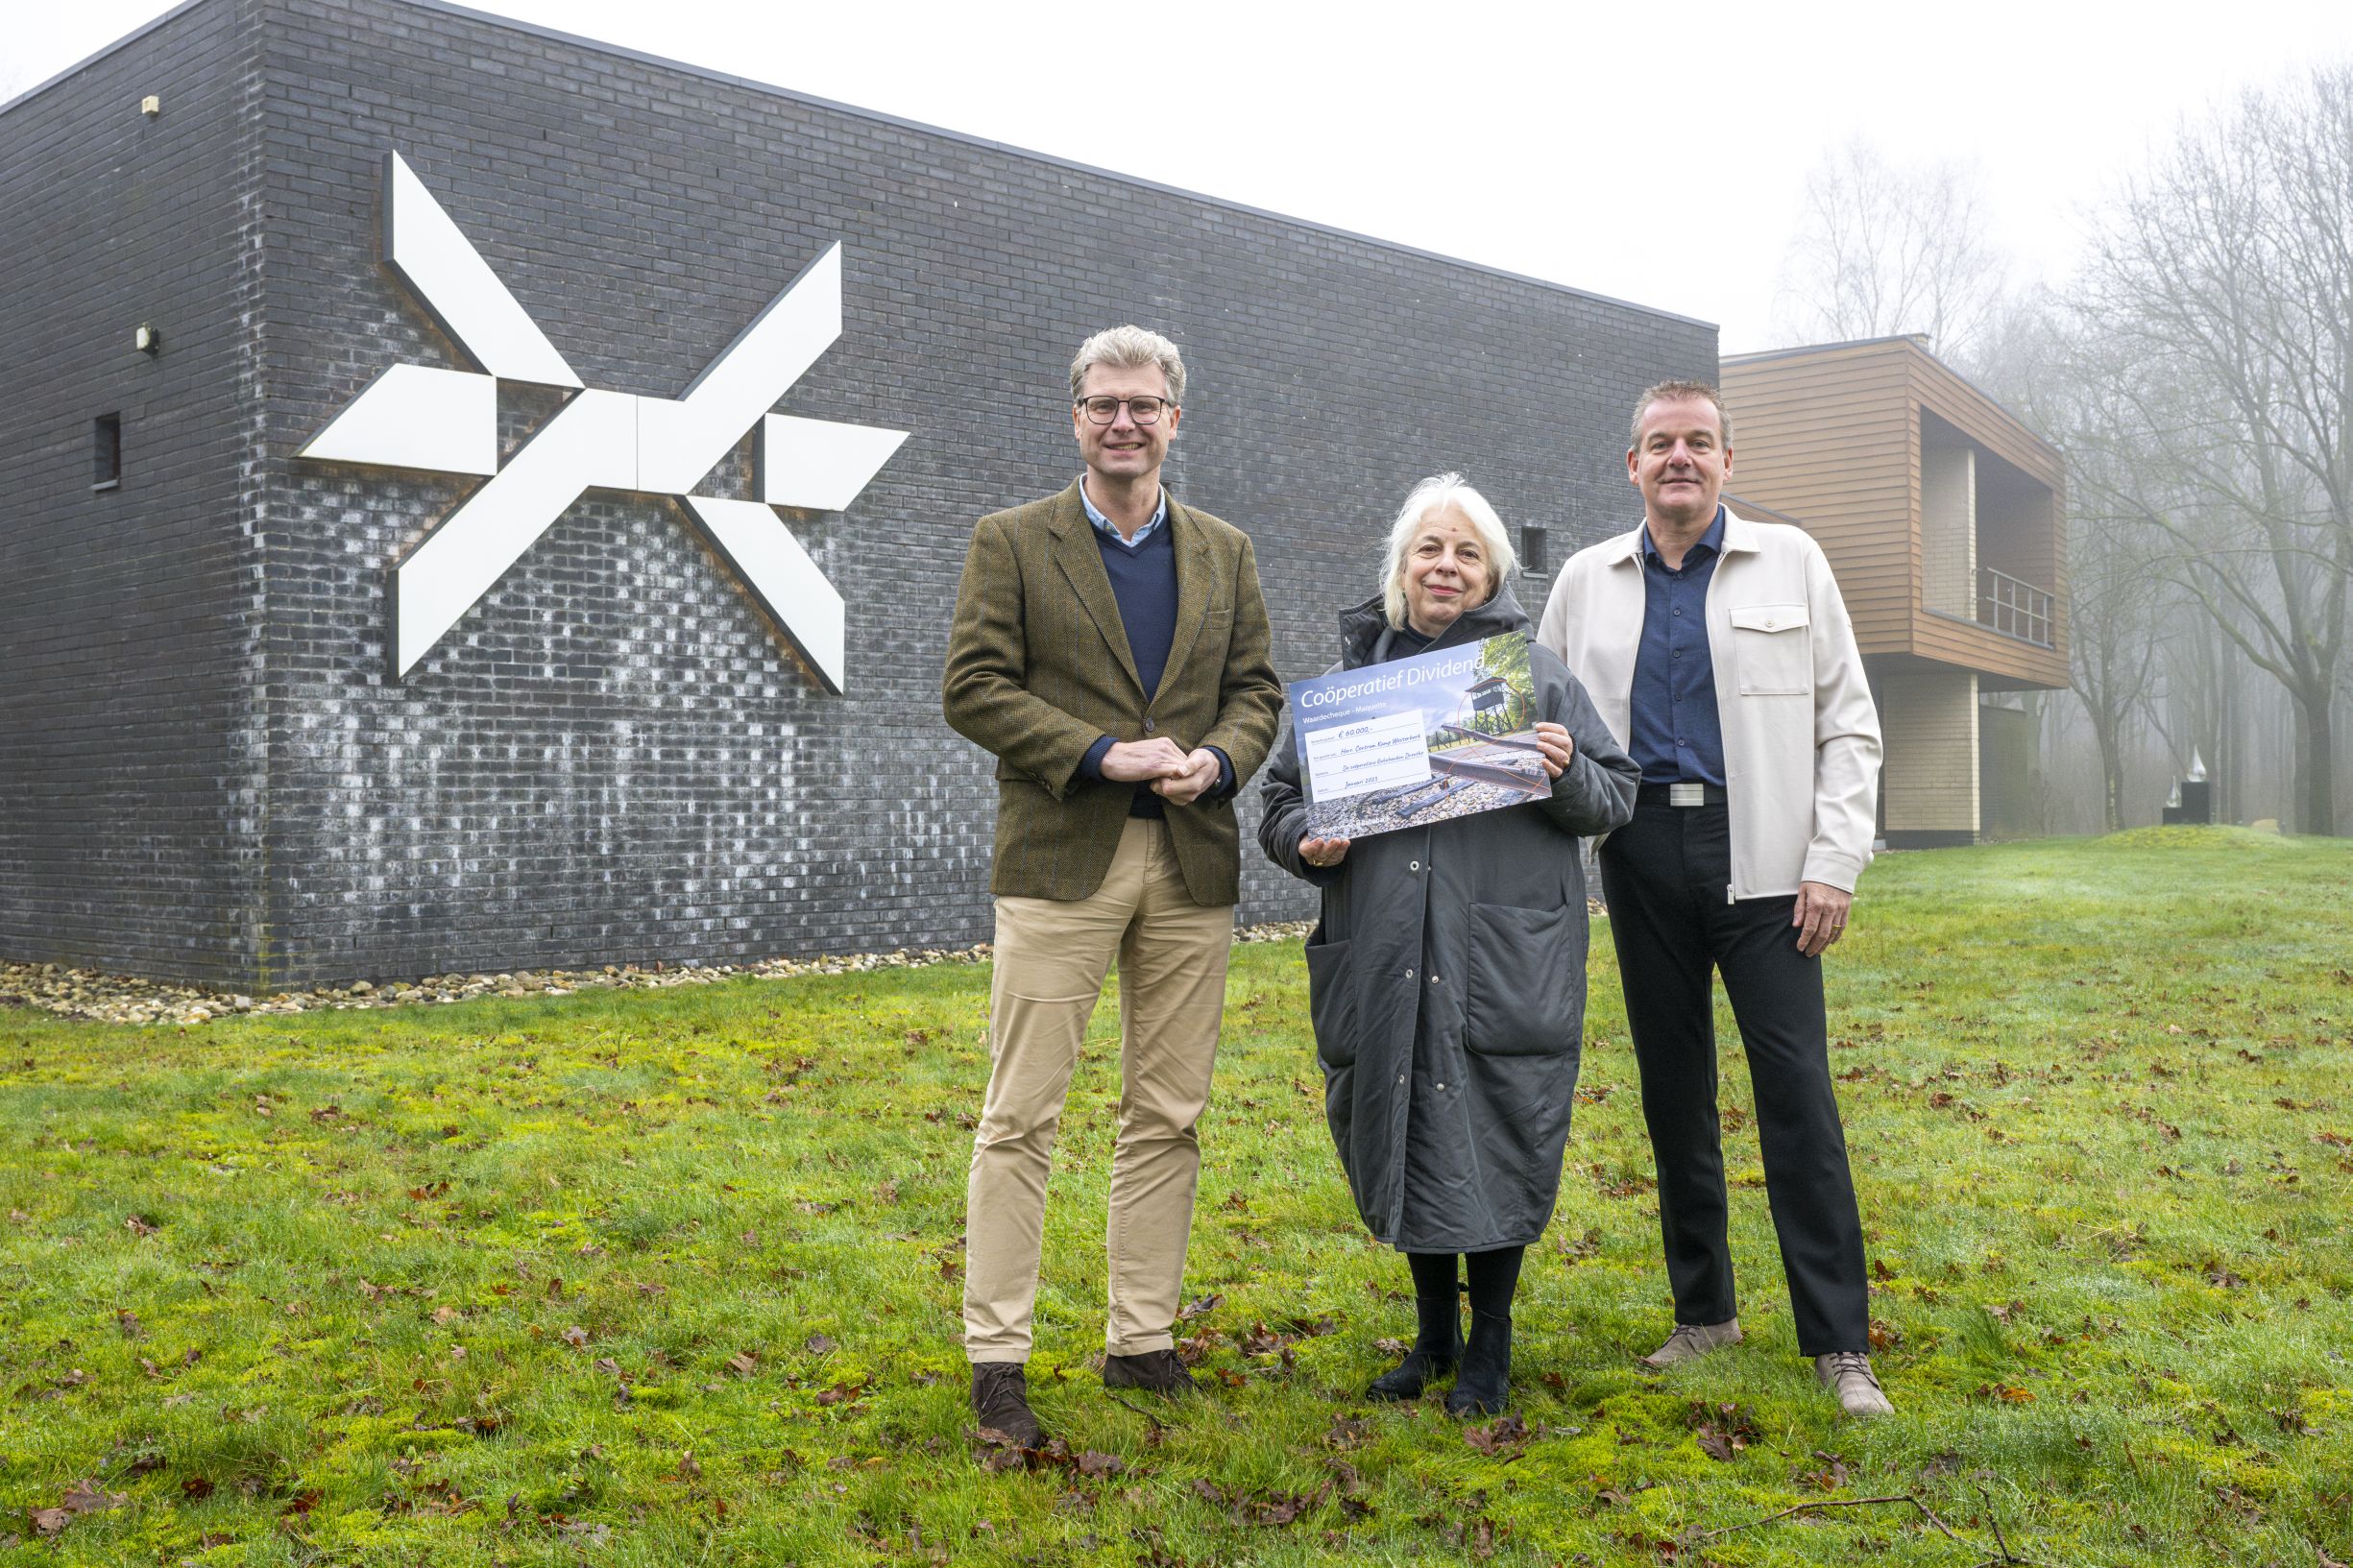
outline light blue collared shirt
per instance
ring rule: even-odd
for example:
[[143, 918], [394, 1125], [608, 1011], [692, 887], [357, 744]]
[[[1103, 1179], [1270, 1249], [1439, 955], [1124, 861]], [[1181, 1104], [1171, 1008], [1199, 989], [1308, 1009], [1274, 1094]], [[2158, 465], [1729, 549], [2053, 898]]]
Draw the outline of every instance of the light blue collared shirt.
[[1167, 516], [1168, 498], [1164, 486], [1160, 489], [1155, 509], [1151, 519], [1131, 539], [1123, 536], [1107, 516], [1098, 509], [1088, 494], [1085, 482], [1081, 475], [1080, 487], [1082, 507], [1092, 525], [1115, 542], [1131, 550], [1141, 546], [1153, 531], [1163, 523]]

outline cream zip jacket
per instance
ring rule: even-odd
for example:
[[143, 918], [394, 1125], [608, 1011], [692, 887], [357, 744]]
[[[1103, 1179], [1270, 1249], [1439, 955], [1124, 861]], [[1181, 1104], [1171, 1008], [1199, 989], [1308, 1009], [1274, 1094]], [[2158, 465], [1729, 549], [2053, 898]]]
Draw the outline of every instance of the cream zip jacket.
[[[1707, 621], [1724, 752], [1731, 846], [1731, 900], [1795, 894], [1802, 880], [1851, 891], [1871, 857], [1882, 736], [1846, 609], [1820, 545], [1800, 527], [1744, 519], [1727, 508], [1723, 550], [1707, 591]], [[1564, 567], [1541, 618], [1538, 639], [1566, 663], [1621, 745], [1630, 745], [1631, 686], [1647, 607], [1638, 525], [1634, 531], [1580, 551]]]

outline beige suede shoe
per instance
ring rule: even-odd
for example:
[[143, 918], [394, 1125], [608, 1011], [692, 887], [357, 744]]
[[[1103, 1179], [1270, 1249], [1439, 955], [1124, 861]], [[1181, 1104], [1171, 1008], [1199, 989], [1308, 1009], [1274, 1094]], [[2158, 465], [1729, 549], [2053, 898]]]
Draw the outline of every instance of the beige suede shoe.
[[1666, 1341], [1656, 1351], [1639, 1359], [1639, 1364], [1655, 1369], [1662, 1369], [1741, 1342], [1742, 1336], [1736, 1317], [1714, 1325], [1678, 1324]]
[[1891, 1402], [1885, 1397], [1865, 1352], [1842, 1351], [1815, 1357], [1816, 1381], [1833, 1391], [1844, 1412], [1851, 1417], [1868, 1418], [1894, 1413]]

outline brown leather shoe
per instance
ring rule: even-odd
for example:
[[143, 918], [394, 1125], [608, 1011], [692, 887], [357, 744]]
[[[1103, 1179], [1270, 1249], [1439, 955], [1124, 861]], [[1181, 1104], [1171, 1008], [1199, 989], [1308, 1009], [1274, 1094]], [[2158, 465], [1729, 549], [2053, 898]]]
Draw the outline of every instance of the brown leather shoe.
[[971, 1400], [979, 1427], [984, 1435], [993, 1432], [1018, 1447], [1029, 1449], [1039, 1447], [1043, 1433], [1028, 1403], [1025, 1363], [976, 1363], [972, 1364]]
[[1736, 1317], [1714, 1325], [1677, 1324], [1666, 1341], [1656, 1351], [1638, 1359], [1641, 1365], [1654, 1369], [1662, 1369], [1742, 1341]]
[[1106, 1388], [1139, 1388], [1172, 1398], [1199, 1391], [1193, 1375], [1174, 1349], [1163, 1349], [1133, 1355], [1106, 1354], [1102, 1378]]

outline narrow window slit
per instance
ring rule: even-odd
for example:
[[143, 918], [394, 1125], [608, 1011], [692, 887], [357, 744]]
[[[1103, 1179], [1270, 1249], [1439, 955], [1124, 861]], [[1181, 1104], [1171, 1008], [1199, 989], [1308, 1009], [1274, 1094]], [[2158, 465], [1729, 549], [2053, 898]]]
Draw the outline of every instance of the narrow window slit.
[[97, 491], [109, 490], [118, 487], [121, 477], [121, 415], [117, 412], [97, 416], [93, 422], [92, 439], [93, 473], [92, 490]]

